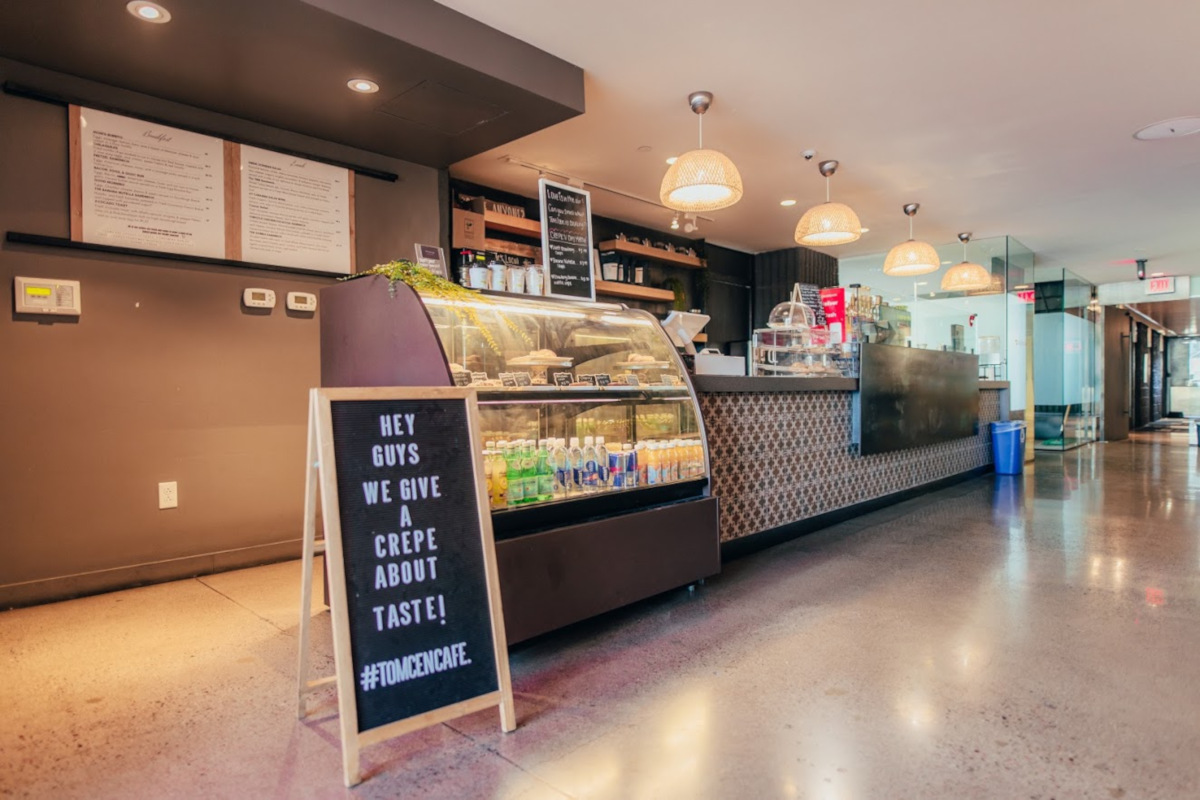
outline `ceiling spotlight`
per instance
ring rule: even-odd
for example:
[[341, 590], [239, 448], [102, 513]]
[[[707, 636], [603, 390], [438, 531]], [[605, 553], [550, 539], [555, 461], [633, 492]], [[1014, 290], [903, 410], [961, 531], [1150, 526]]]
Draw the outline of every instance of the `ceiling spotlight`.
[[148, 0], [133, 0], [126, 5], [127, 11], [136, 18], [142, 21], [158, 24], [167, 23], [171, 18], [171, 14], [162, 6]]
[[1137, 276], [1138, 280], [1146, 280], [1146, 266], [1148, 259], [1142, 259], [1136, 259], [1137, 271]]
[[1184, 137], [1200, 133], [1200, 117], [1191, 116], [1167, 120], [1149, 125], [1135, 132], [1134, 138], [1140, 140], [1154, 140]]
[[860, 234], [864, 234], [870, 231], [870, 227], [861, 227], [860, 230]]
[[362, 78], [357, 78], [347, 81], [347, 87], [356, 92], [366, 94], [375, 93], [379, 91], [379, 86], [375, 82]]
[[780, 201], [780, 205], [784, 207], [790, 207], [796, 205], [797, 201], [793, 199], [785, 199]]
[[678, 159], [677, 155], [666, 158], [666, 162], [669, 166], [675, 164]]
[[911, 276], [927, 274], [938, 270], [940, 266], [940, 258], [934, 248], [926, 242], [918, 241], [913, 238], [913, 218], [921, 205], [917, 203], [908, 203], [903, 208], [904, 213], [910, 218], [910, 239], [891, 248], [887, 255], [883, 269], [884, 274], [899, 276]]
[[670, 226], [670, 230], [676, 230], [680, 229], [679, 214], [675, 213], [672, 219]]
[[830, 178], [835, 172], [839, 163], [835, 159], [820, 162], [819, 169], [826, 182], [826, 201], [807, 210], [801, 218], [795, 229], [794, 238], [798, 244], [813, 246], [831, 246], [852, 243], [861, 237], [861, 223], [854, 211], [846, 204], [830, 202]]
[[971, 233], [958, 233], [958, 239], [963, 245], [963, 261], [946, 272], [941, 282], [941, 290], [950, 292], [957, 291], [965, 292], [987, 290], [991, 285], [991, 274], [984, 266], [967, 261], [967, 245], [971, 238]]
[[684, 230], [687, 233], [693, 233], [699, 230], [698, 226], [697, 215], [694, 213], [687, 213], [683, 216], [685, 221]]
[[660, 189], [660, 199], [665, 206], [673, 210], [688, 212], [713, 211], [729, 207], [737, 203], [743, 195], [742, 179], [734, 163], [721, 152], [703, 148], [702, 116], [711, 105], [714, 96], [709, 92], [694, 92], [688, 98], [691, 109], [697, 116], [699, 128], [698, 148], [683, 154], [666, 171]]

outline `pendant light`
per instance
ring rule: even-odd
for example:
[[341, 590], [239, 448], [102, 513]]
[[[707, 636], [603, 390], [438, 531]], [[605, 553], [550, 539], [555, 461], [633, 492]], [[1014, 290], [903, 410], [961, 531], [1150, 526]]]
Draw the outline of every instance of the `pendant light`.
[[958, 239], [963, 245], [963, 262], [950, 268], [943, 277], [940, 288], [944, 291], [979, 291], [991, 288], [991, 274], [984, 266], [967, 261], [967, 245], [971, 238], [971, 233], [958, 233]]
[[913, 239], [913, 218], [920, 206], [918, 203], [910, 203], [903, 206], [904, 213], [910, 218], [910, 239], [893, 247], [889, 252], [884, 263], [883, 272], [888, 275], [906, 277], [922, 275], [937, 271], [940, 266], [940, 257], [930, 244]]
[[703, 149], [702, 115], [711, 107], [713, 96], [710, 92], [694, 92], [688, 98], [692, 111], [698, 116], [699, 130], [699, 148], [682, 154], [668, 169], [661, 184], [660, 199], [665, 206], [673, 210], [685, 212], [714, 211], [734, 205], [741, 199], [743, 192], [741, 176], [732, 161], [719, 151]]
[[810, 246], [834, 246], [853, 242], [861, 238], [861, 223], [855, 212], [846, 204], [830, 202], [830, 179], [840, 163], [835, 160], [827, 160], [819, 164], [820, 173], [825, 177], [826, 189], [826, 202], [810, 208], [804, 213], [796, 227], [794, 237], [798, 244]]

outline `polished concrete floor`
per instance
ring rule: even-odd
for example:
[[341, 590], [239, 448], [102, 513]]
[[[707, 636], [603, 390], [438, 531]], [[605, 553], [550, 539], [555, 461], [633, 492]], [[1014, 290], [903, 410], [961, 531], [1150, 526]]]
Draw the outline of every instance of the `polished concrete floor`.
[[[1161, 435], [1038, 458], [1036, 472], [1021, 479], [981, 478], [738, 561], [693, 594], [681, 590], [516, 650], [511, 657], [520, 729], [503, 735], [492, 711], [366, 749], [367, 781], [351, 793], [342, 788], [333, 695], [322, 694], [312, 719], [297, 723], [293, 711], [299, 567], [293, 562], [0, 614], [0, 795], [40, 797], [235, 797], [776, 798], [1200, 798], [1200, 452]], [[318, 668], [330, 667], [328, 614], [315, 614]]]

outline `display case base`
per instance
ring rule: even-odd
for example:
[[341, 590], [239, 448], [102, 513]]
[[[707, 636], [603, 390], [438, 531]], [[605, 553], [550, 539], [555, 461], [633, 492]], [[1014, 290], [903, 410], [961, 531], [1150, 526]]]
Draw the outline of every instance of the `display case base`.
[[498, 568], [507, 637], [510, 645], [718, 573], [720, 566], [717, 499], [706, 497], [496, 542]]

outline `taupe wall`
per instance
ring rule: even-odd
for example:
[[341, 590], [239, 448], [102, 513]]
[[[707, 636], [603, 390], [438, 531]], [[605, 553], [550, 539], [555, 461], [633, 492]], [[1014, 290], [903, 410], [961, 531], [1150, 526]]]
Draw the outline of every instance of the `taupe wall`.
[[1130, 338], [1131, 330], [1131, 317], [1127, 312], [1114, 307], [1106, 307], [1104, 315], [1104, 437], [1107, 441], [1117, 441], [1127, 439], [1130, 431], [1131, 414], [1130, 403], [1131, 390], [1130, 377], [1132, 355]]
[[[288, 290], [317, 291], [332, 279], [3, 244], [0, 255], [0, 477], [0, 607], [257, 562], [297, 553], [301, 521], [307, 388], [319, 381], [318, 319], [288, 314], [282, 304]], [[275, 146], [387, 170], [402, 176], [396, 184], [363, 177], [356, 180], [359, 266], [413, 254], [413, 241], [440, 242], [439, 173], [433, 170], [0, 60], [0, 78]], [[0, 229], [68, 237], [66, 109], [0, 94]], [[80, 280], [83, 314], [78, 322], [17, 319], [12, 310], [12, 280], [15, 274]], [[268, 315], [251, 314], [240, 308], [241, 291], [250, 285], [275, 289], [281, 304]], [[177, 510], [157, 510], [157, 482], [178, 480], [180, 504]]]

